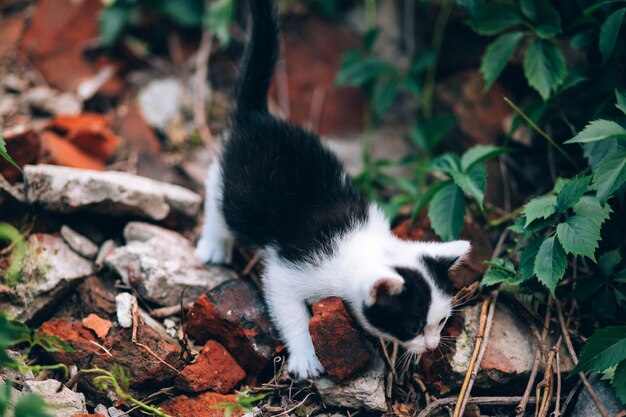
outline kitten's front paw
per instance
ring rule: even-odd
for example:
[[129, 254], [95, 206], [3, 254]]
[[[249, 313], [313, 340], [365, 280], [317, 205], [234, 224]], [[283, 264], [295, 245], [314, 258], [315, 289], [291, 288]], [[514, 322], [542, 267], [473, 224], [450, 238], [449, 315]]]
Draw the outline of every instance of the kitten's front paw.
[[298, 355], [290, 354], [287, 365], [287, 371], [297, 379], [305, 379], [317, 377], [325, 371], [322, 365], [314, 354], [306, 355]]
[[219, 241], [202, 238], [197, 243], [195, 253], [196, 258], [203, 263], [222, 264], [227, 264], [231, 263], [232, 255], [232, 242], [227, 240]]

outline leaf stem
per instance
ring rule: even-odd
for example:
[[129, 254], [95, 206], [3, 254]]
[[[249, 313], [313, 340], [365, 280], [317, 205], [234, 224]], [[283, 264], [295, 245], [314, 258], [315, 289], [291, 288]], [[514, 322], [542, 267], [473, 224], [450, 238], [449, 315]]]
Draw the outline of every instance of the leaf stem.
[[544, 131], [533, 121], [516, 105], [512, 101], [506, 97], [504, 97], [504, 101], [520, 116], [538, 133], [544, 138], [558, 151], [569, 161], [577, 168], [578, 168], [577, 164], [574, 159], [569, 156], [553, 139], [553, 138]]

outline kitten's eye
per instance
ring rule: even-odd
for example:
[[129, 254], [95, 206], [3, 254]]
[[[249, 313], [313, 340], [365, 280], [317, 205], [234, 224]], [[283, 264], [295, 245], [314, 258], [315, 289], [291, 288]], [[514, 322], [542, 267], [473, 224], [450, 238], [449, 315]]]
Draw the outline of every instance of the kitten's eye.
[[447, 319], [447, 317], [446, 317], [442, 319], [441, 319], [439, 323], [439, 327], [441, 327], [446, 323]]

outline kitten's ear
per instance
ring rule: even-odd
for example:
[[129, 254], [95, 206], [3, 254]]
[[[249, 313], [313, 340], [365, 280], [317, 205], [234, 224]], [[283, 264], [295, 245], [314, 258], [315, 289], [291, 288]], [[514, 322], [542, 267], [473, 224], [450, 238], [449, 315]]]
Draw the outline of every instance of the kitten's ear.
[[467, 257], [471, 249], [470, 241], [459, 240], [448, 242], [435, 244], [424, 254], [427, 259], [429, 258], [438, 265], [438, 270], [447, 272], [450, 269], [456, 267], [461, 264], [463, 260]]
[[396, 295], [402, 292], [404, 288], [404, 280], [397, 278], [379, 278], [374, 284], [370, 292], [370, 299], [369, 301], [371, 305], [389, 298], [391, 296]]

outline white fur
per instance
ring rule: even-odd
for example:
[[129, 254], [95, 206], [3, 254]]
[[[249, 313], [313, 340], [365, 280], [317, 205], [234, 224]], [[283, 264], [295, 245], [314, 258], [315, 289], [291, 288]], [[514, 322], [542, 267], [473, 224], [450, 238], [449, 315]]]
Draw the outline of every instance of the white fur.
[[201, 233], [200, 238], [197, 243], [195, 253], [196, 257], [204, 263], [226, 264], [231, 263], [234, 240], [224, 220], [219, 207], [219, 202], [222, 196], [222, 175], [219, 160], [215, 157], [207, 173], [207, 178], [205, 182], [205, 186], [206, 194], [204, 210], [204, 222]]

